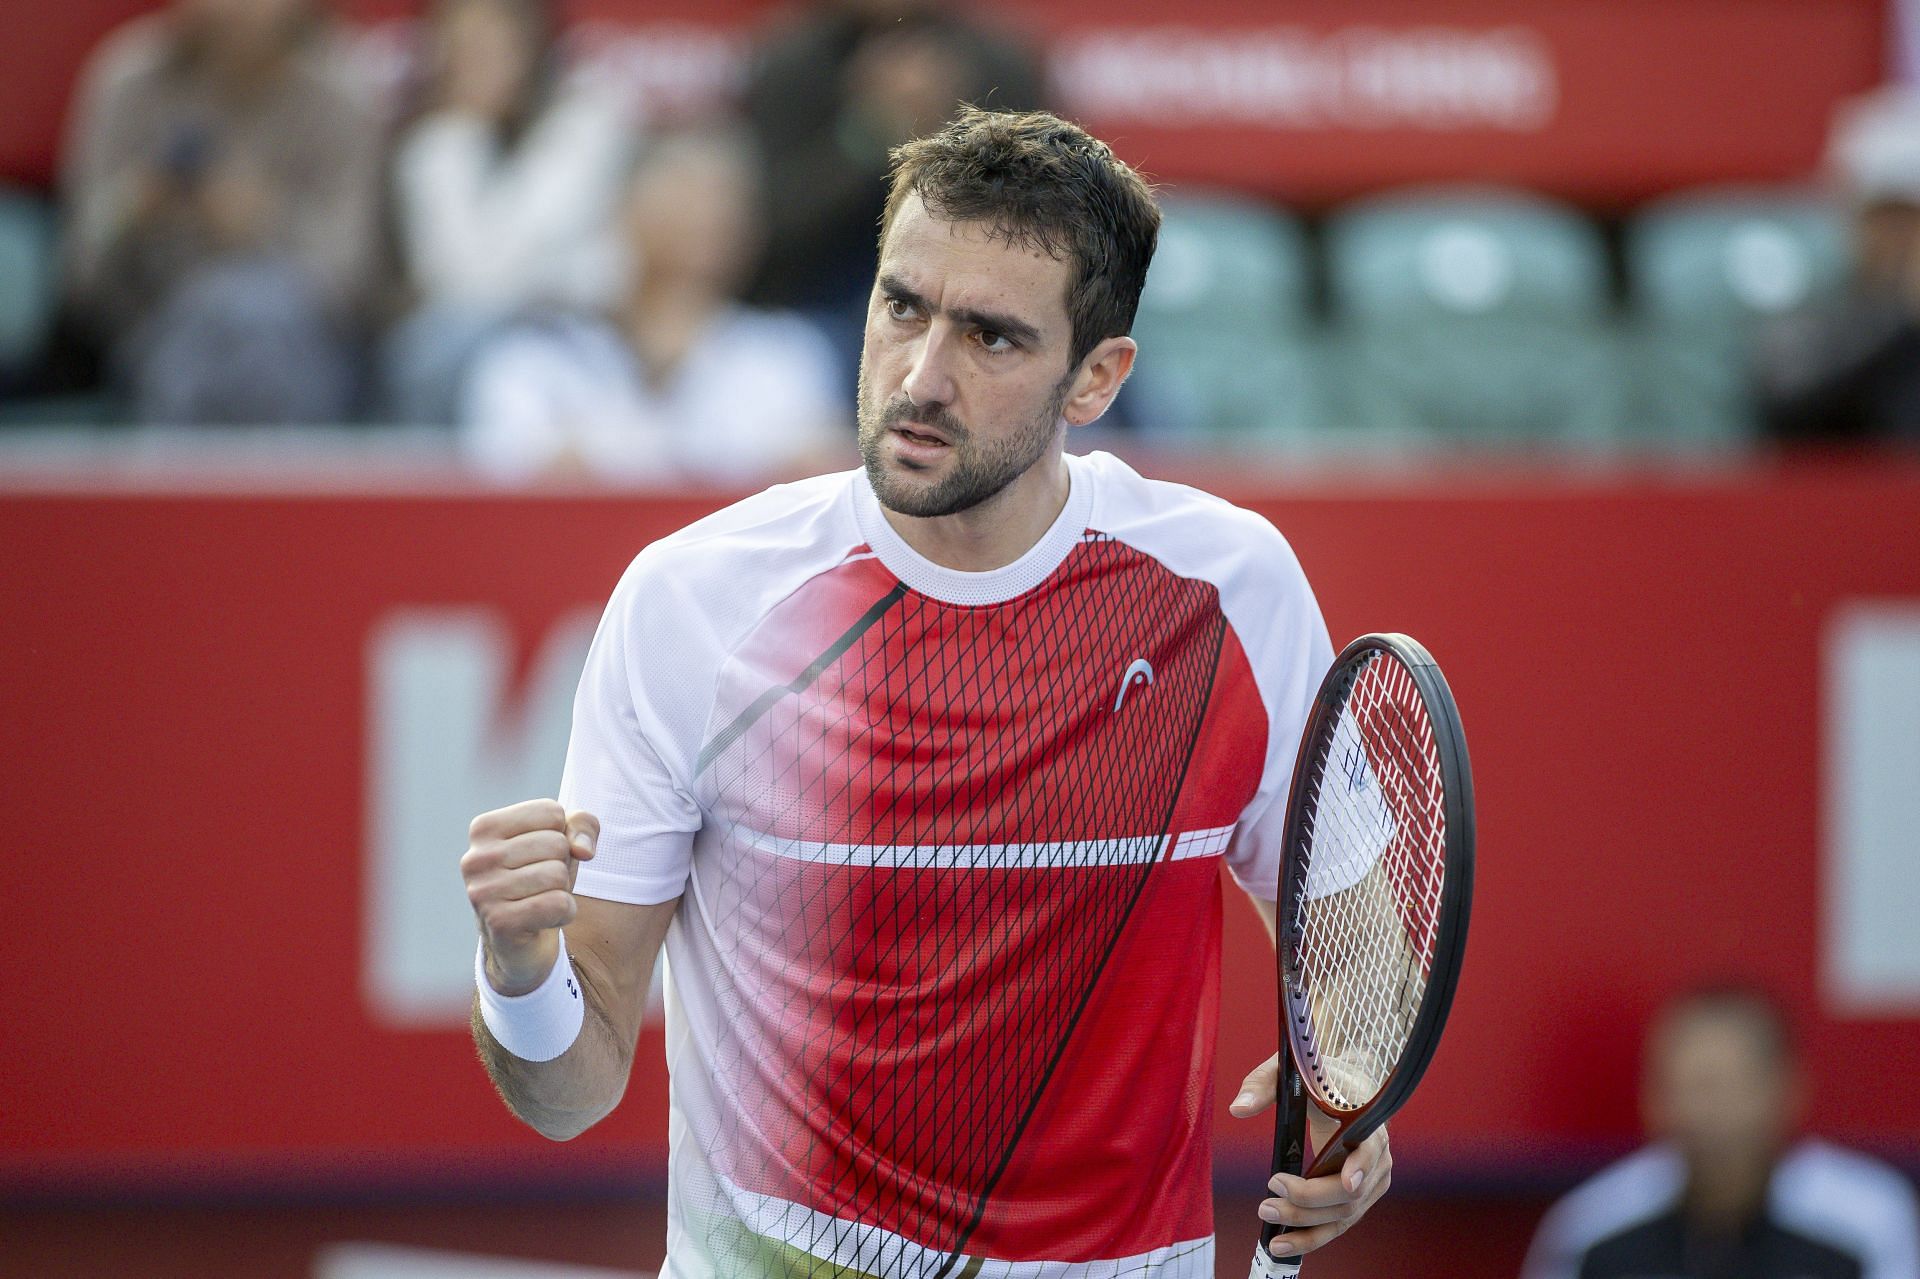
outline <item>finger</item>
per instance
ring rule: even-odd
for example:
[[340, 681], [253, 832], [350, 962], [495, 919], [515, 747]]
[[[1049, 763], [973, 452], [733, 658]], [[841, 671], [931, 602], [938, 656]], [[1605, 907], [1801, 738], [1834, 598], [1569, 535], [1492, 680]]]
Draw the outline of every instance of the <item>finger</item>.
[[1280, 1196], [1262, 1201], [1257, 1211], [1261, 1221], [1293, 1228], [1304, 1228], [1354, 1219], [1363, 1211], [1358, 1204], [1346, 1204], [1317, 1208], [1302, 1206]]
[[550, 799], [526, 800], [476, 816], [470, 825], [470, 840], [476, 843], [492, 839], [508, 839], [530, 831], [543, 830], [565, 831], [566, 827], [566, 812], [557, 801]]
[[570, 854], [570, 846], [567, 836], [561, 831], [545, 829], [524, 833], [504, 842], [501, 848], [501, 865], [510, 868], [523, 867], [541, 862], [565, 862]]
[[523, 867], [503, 868], [477, 878], [470, 887], [470, 895], [477, 895], [485, 901], [498, 901], [502, 902], [522, 900], [550, 891], [569, 888], [569, 867], [565, 861], [542, 860]]
[[1277, 1054], [1247, 1074], [1238, 1094], [1229, 1105], [1230, 1112], [1237, 1117], [1246, 1118], [1256, 1116], [1272, 1105], [1276, 1097], [1280, 1070], [1279, 1059]]
[[600, 833], [600, 823], [595, 815], [584, 810], [577, 810], [568, 815], [566, 824], [573, 855], [577, 860], [587, 860], [593, 856]]
[[577, 902], [573, 895], [563, 889], [553, 889], [524, 899], [494, 903], [485, 919], [488, 930], [496, 936], [511, 937], [529, 935], [571, 923], [577, 912]]
[[1359, 1196], [1349, 1191], [1339, 1175], [1329, 1174], [1310, 1179], [1279, 1172], [1270, 1181], [1269, 1188], [1277, 1196], [1309, 1209], [1336, 1207], [1353, 1203]]
[[1340, 1170], [1340, 1177], [1343, 1184], [1356, 1200], [1361, 1199], [1384, 1177], [1391, 1164], [1387, 1130], [1383, 1125], [1346, 1156]]
[[1268, 1249], [1277, 1257], [1295, 1256], [1314, 1251], [1337, 1238], [1347, 1229], [1349, 1222], [1334, 1222], [1276, 1235]]

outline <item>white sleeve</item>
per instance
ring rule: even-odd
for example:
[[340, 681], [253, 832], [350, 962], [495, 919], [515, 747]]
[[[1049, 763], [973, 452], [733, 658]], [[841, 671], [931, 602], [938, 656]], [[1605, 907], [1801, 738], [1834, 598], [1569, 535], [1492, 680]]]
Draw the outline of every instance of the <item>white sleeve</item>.
[[1607, 1167], [1552, 1206], [1537, 1229], [1522, 1267], [1522, 1279], [1577, 1279], [1589, 1251], [1599, 1243], [1671, 1209], [1681, 1193], [1685, 1172], [1677, 1154], [1663, 1145], [1645, 1148]]
[[841, 383], [840, 364], [828, 339], [809, 321], [793, 315], [784, 329], [786, 375], [783, 379], [792, 426], [779, 446], [789, 459], [810, 459], [843, 441], [852, 442], [853, 405]]
[[661, 669], [678, 647], [663, 636], [648, 636], [667, 609], [664, 600], [648, 598], [649, 559], [643, 552], [615, 590], [590, 649], [577, 693], [559, 800], [570, 810], [585, 809], [600, 819], [601, 833], [594, 858], [581, 865], [574, 890], [582, 895], [635, 904], [657, 904], [680, 896], [690, 870], [693, 835], [701, 826], [701, 811], [692, 793], [683, 744], [674, 741], [658, 706], [648, 697], [648, 684], [685, 679], [686, 672]]
[[485, 292], [486, 285], [475, 281], [485, 276], [493, 259], [486, 246], [486, 228], [478, 216], [488, 175], [493, 163], [492, 145], [482, 123], [443, 113], [422, 119], [400, 142], [392, 164], [397, 220], [408, 271], [423, 295], [431, 299]]
[[1253, 595], [1223, 592], [1223, 606], [1245, 649], [1268, 714], [1268, 737], [1260, 785], [1241, 816], [1226, 856], [1229, 869], [1242, 888], [1260, 900], [1273, 900], [1277, 894], [1285, 813], [1297, 749], [1318, 688], [1334, 657], [1325, 621], [1299, 563], [1281, 536], [1269, 526], [1271, 566]]
[[428, 298], [512, 304], [558, 300], [585, 302], [606, 297], [618, 278], [582, 279], [583, 272], [618, 259], [612, 242], [616, 208], [630, 148], [626, 122], [616, 110], [593, 95], [571, 92], [548, 109], [515, 151], [503, 157], [483, 124], [448, 112], [426, 117], [404, 138], [393, 169], [401, 231], [412, 276]]
[[468, 461], [498, 480], [513, 482], [532, 480], [561, 457], [571, 443], [571, 431], [564, 419], [564, 396], [558, 383], [568, 378], [563, 354], [553, 349], [553, 343], [530, 335], [508, 335], [486, 346], [475, 360], [461, 392], [459, 450]]
[[1770, 1208], [1782, 1225], [1860, 1257], [1863, 1279], [1913, 1279], [1920, 1274], [1920, 1222], [1913, 1187], [1899, 1171], [1879, 1161], [1818, 1140], [1806, 1140], [1789, 1153], [1777, 1169], [1770, 1190]]

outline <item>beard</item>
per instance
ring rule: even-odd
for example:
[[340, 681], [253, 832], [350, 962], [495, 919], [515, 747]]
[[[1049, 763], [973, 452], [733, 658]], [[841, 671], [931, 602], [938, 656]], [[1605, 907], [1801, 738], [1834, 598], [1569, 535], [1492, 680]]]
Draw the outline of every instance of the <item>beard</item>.
[[[1055, 440], [1061, 412], [1073, 378], [1072, 370], [1055, 386], [1044, 409], [1014, 431], [982, 443], [968, 427], [940, 406], [916, 406], [902, 393], [883, 408], [874, 401], [862, 367], [858, 390], [860, 451], [871, 486], [881, 505], [899, 514], [923, 518], [952, 515], [977, 507], [1000, 493], [1047, 455]], [[947, 437], [951, 458], [943, 478], [916, 483], [912, 474], [887, 469], [884, 443], [892, 427], [932, 426]]]

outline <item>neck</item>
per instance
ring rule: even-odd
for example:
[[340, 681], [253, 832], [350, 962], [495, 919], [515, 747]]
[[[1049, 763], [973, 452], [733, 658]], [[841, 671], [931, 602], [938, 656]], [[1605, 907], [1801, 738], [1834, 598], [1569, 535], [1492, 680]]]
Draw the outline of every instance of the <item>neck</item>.
[[671, 373], [723, 303], [724, 299], [704, 283], [668, 279], [642, 283], [630, 294], [623, 314], [626, 335], [648, 368], [658, 376]]
[[1685, 1198], [1685, 1213], [1696, 1227], [1723, 1234], [1736, 1233], [1762, 1212], [1772, 1169], [1767, 1162], [1738, 1161], [1714, 1165], [1699, 1165], [1692, 1168]]
[[927, 560], [950, 570], [982, 572], [1003, 568], [1019, 559], [1041, 539], [1065, 507], [1072, 481], [1058, 439], [1048, 453], [993, 497], [966, 511], [938, 517], [915, 517], [881, 507], [883, 517], [908, 546]]

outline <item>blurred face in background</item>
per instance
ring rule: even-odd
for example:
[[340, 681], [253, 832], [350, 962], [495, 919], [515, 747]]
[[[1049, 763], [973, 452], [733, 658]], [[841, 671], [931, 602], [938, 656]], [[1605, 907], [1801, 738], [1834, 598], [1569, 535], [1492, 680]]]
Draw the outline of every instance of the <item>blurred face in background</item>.
[[1863, 277], [1875, 286], [1901, 291], [1920, 303], [1920, 204], [1883, 199], [1866, 205], [1856, 215], [1855, 244]]
[[442, 107], [498, 121], [516, 112], [531, 93], [537, 68], [546, 51], [547, 36], [540, 8], [526, 0], [450, 0], [437, 10], [433, 35], [433, 52]]
[[271, 58], [291, 48], [316, 12], [311, 0], [176, 0], [175, 10], [190, 41], [205, 54], [222, 63], [249, 63]]
[[643, 279], [653, 284], [670, 283], [730, 296], [736, 293], [754, 264], [763, 240], [757, 172], [750, 148], [729, 138], [688, 134], [654, 141], [631, 184], [626, 213], [627, 237]]
[[1679, 1148], [1697, 1178], [1704, 1174], [1748, 1179], [1763, 1178], [1787, 1139], [1796, 1118], [1797, 1098], [1793, 1067], [1761, 1016], [1750, 1009], [1704, 1007], [1677, 1010], [1658, 1026], [1651, 1040], [1643, 1102], [1649, 1132]]

